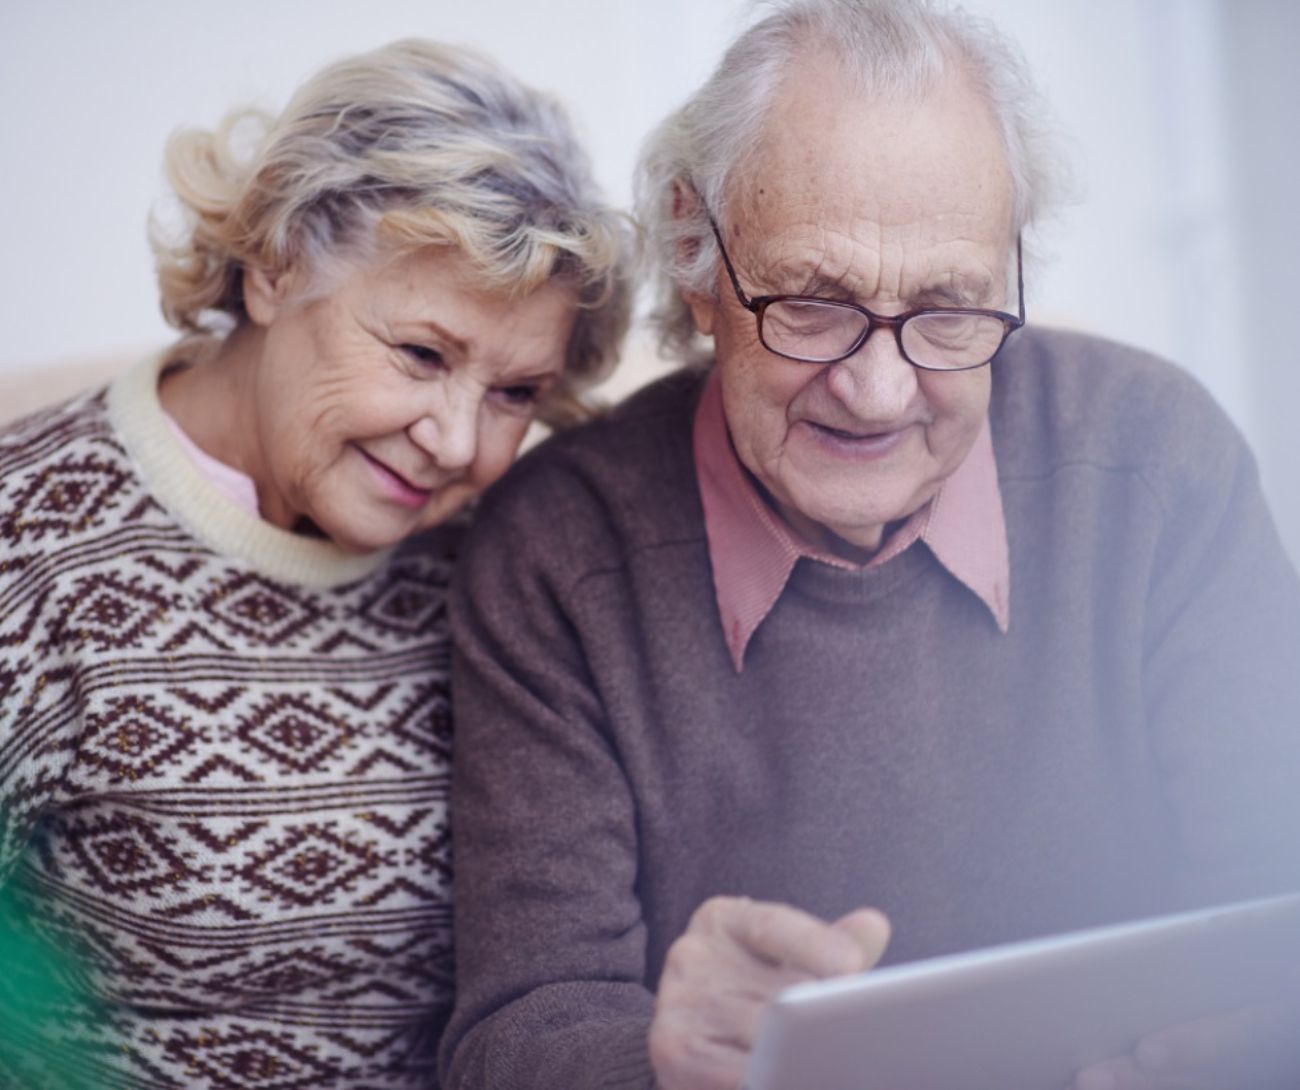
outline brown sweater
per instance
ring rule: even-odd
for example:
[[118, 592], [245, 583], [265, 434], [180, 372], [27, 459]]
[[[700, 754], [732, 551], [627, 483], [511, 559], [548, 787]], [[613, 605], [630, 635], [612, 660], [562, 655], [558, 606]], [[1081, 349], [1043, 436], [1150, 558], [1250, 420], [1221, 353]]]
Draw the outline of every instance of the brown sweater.
[[730, 665], [715, 602], [689, 437], [699, 377], [671, 376], [605, 420], [551, 442], [523, 462], [486, 502], [456, 593], [456, 934], [460, 995], [441, 1058], [450, 1088], [652, 1086], [644, 1040], [665, 952], [703, 899], [721, 893], [790, 902], [829, 919], [860, 905], [879, 905], [893, 920], [892, 962], [1300, 885], [1300, 583], [1280, 548], [1245, 445], [1201, 389], [1174, 368], [1130, 350], [1080, 336], [1028, 331], [996, 362], [991, 419], [1011, 552], [1011, 629], [1003, 636], [985, 608], [919, 544], [881, 567], [853, 573], [801, 560], [783, 597], [756, 633], [741, 675]]

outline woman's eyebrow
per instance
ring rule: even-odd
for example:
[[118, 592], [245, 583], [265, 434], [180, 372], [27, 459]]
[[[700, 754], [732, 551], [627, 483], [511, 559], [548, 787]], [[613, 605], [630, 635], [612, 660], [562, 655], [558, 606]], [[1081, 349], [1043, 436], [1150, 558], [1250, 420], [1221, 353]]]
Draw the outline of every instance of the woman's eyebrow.
[[560, 370], [554, 367], [548, 368], [530, 365], [526, 368], [513, 373], [508, 369], [497, 377], [498, 384], [520, 385], [527, 384], [547, 385], [557, 380], [560, 376]]
[[458, 336], [437, 322], [431, 319], [422, 318], [410, 321], [408, 325], [425, 330], [456, 352], [463, 355], [468, 354], [472, 346], [470, 342]]

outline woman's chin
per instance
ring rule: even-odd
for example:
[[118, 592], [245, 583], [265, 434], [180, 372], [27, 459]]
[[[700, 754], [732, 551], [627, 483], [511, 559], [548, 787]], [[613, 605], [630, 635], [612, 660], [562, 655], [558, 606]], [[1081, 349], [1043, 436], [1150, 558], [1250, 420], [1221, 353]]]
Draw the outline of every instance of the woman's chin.
[[453, 502], [451, 497], [445, 497], [443, 503], [435, 496], [434, 501], [418, 512], [402, 510], [382, 510], [365, 519], [358, 517], [359, 505], [345, 517], [333, 519], [324, 515], [310, 521], [320, 536], [327, 539], [341, 550], [353, 554], [362, 555], [393, 547], [408, 538], [438, 525], [451, 517], [464, 506], [464, 501]]
[[421, 526], [412, 522], [401, 525], [387, 525], [387, 520], [376, 519], [363, 525], [356, 517], [336, 520], [324, 516], [315, 518], [309, 516], [299, 520], [294, 532], [305, 533], [327, 540], [341, 551], [360, 556], [391, 547], [417, 531]]

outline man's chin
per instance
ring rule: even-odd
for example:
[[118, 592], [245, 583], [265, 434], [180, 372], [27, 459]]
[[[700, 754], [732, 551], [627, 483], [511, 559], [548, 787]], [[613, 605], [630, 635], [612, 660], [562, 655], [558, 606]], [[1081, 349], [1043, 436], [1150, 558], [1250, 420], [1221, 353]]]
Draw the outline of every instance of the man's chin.
[[881, 489], [868, 487], [827, 494], [825, 490], [815, 490], [808, 494], [791, 493], [790, 502], [778, 504], [778, 511], [799, 536], [810, 543], [840, 555], [848, 551], [874, 553], [893, 530], [928, 502], [929, 496], [922, 492], [913, 492], [890, 502]]

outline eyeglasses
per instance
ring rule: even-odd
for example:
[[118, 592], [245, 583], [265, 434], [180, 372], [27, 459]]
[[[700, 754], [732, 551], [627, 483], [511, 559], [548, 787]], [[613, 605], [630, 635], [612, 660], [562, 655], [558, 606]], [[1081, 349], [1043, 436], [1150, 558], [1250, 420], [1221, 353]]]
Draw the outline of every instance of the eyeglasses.
[[916, 368], [938, 371], [962, 371], [985, 366], [996, 356], [1009, 336], [1025, 324], [1021, 243], [1016, 239], [1018, 314], [979, 308], [917, 308], [892, 316], [878, 315], [856, 304], [800, 295], [780, 294], [748, 297], [743, 290], [724, 246], [719, 227], [710, 213], [709, 218], [726, 269], [740, 304], [755, 315], [760, 342], [773, 353], [798, 362], [825, 364], [847, 359], [859, 350], [878, 327], [892, 328], [901, 356]]

